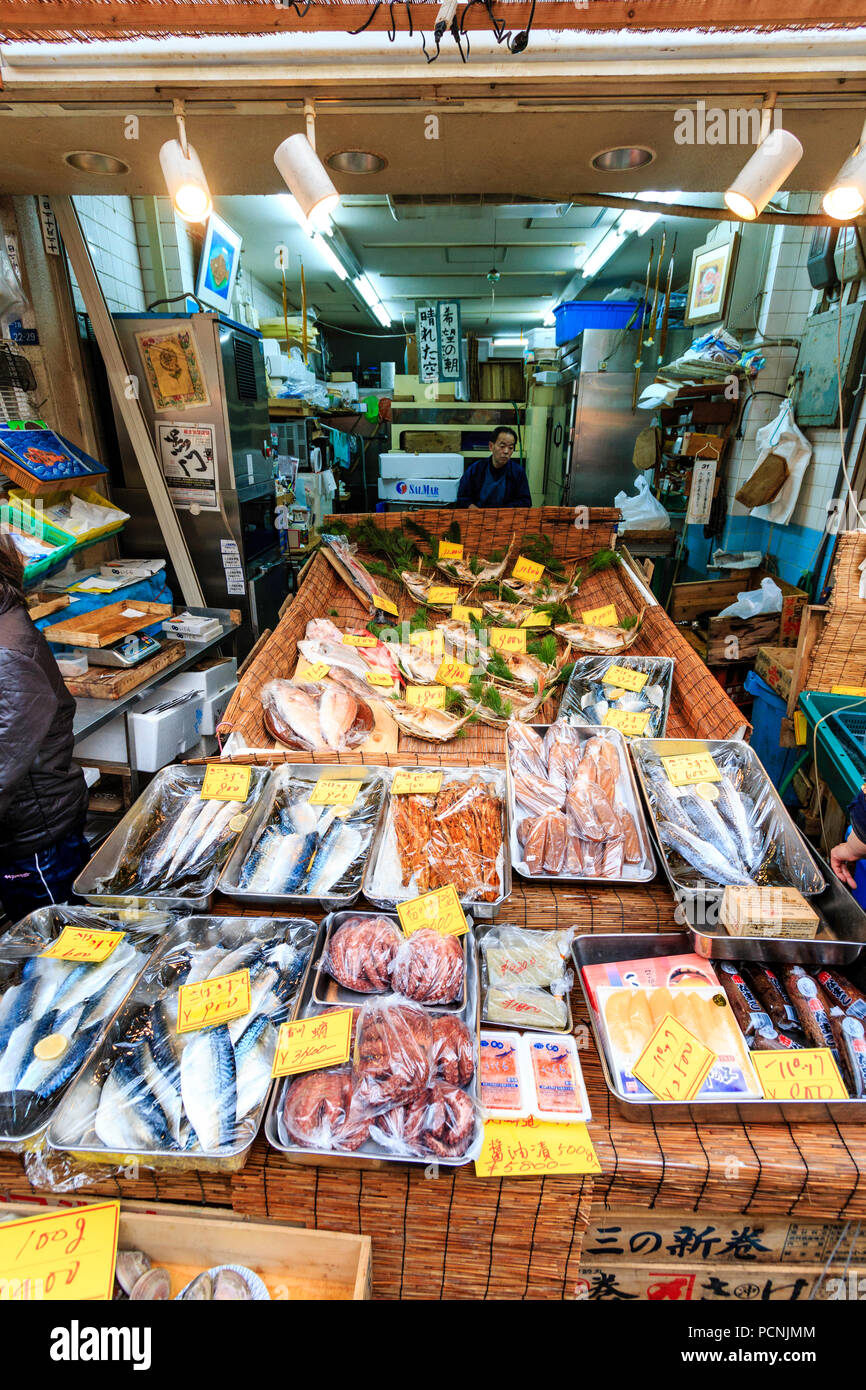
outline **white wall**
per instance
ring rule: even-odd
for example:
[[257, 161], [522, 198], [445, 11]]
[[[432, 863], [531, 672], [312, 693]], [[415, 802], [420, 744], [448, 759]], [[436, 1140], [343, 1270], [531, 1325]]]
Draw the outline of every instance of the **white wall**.
[[[126, 196], [86, 195], [73, 198], [103, 292], [110, 309], [116, 312], [144, 310], [145, 297], [132, 200]], [[73, 278], [73, 291], [77, 309], [83, 310], [84, 306], [79, 289]]]

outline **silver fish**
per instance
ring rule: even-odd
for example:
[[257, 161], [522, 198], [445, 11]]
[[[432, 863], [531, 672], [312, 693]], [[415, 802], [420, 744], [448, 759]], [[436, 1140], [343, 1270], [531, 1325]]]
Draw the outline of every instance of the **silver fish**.
[[326, 893], [339, 883], [347, 871], [361, 853], [364, 843], [364, 837], [358, 829], [350, 825], [338, 825], [330, 835], [326, 836], [315, 862], [305, 890], [312, 896]]
[[171, 1139], [162, 1110], [144, 1082], [134, 1049], [121, 1054], [117, 1059], [102, 1088], [94, 1125], [99, 1142], [111, 1151], [132, 1152], [170, 1147]]
[[712, 845], [704, 842], [694, 833], [670, 822], [662, 822], [658, 828], [662, 843], [676, 851], [711, 884], [754, 886], [753, 880], [738, 868], [728, 863]]
[[236, 1105], [236, 1071], [234, 1054], [227, 1028], [221, 1025], [197, 1032], [184, 1049], [181, 1062], [181, 1090], [185, 1109], [203, 1152], [210, 1153], [230, 1144], [234, 1136]]
[[249, 1026], [239, 1041], [235, 1050], [235, 1060], [237, 1075], [237, 1085], [235, 1118], [237, 1125], [259, 1105], [266, 1095], [272, 1080], [271, 1072], [276, 1044], [276, 1034], [268, 1019], [262, 1016]]
[[729, 828], [737, 843], [741, 859], [749, 871], [754, 871], [760, 863], [763, 850], [762, 840], [759, 831], [750, 819], [743, 796], [737, 791], [729, 778], [725, 777], [716, 785], [718, 792], [717, 810]]
[[741, 862], [741, 857], [736, 839], [712, 803], [699, 794], [690, 789], [684, 788], [679, 795], [680, 808], [689, 816], [691, 827], [701, 840], [715, 847], [733, 867], [745, 867]]

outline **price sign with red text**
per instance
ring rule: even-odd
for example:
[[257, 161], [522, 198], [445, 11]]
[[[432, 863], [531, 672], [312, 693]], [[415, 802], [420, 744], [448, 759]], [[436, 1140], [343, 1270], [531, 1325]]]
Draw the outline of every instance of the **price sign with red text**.
[[690, 1032], [673, 1015], [668, 1014], [661, 1021], [632, 1069], [633, 1075], [659, 1099], [685, 1101], [692, 1099], [700, 1090], [716, 1058], [715, 1053]]
[[549, 612], [537, 611], [528, 614], [522, 621], [520, 625], [523, 628], [548, 628], [551, 624], [551, 617]]
[[225, 1023], [248, 1014], [251, 1008], [250, 971], [246, 968], [225, 975], [180, 986], [178, 993], [177, 1032], [181, 1034]]
[[456, 604], [452, 606], [451, 616], [453, 620], [468, 625], [473, 618], [480, 622], [483, 617], [483, 608], [479, 607], [459, 605]]
[[119, 1202], [112, 1201], [61, 1210], [46, 1210], [0, 1225], [0, 1300], [109, 1301], [113, 1297], [114, 1272], [119, 1230]]
[[469, 929], [454, 885], [450, 884], [397, 905], [397, 911], [403, 931], [408, 936], [423, 928], [430, 928], [443, 934], [460, 935]]
[[206, 769], [200, 795], [201, 799], [214, 799], [224, 801], [245, 801], [249, 794], [252, 769], [251, 765], [209, 764]]
[[375, 687], [393, 689], [394, 683], [394, 678], [389, 672], [381, 670], [371, 670], [366, 672], [366, 679], [367, 683]]
[[421, 794], [428, 795], [438, 793], [441, 787], [444, 772], [440, 769], [428, 771], [396, 771], [392, 780], [391, 791], [392, 795], [409, 794]]
[[602, 684], [637, 693], [641, 690], [649, 678], [647, 673], [630, 667], [614, 664], [605, 671]]
[[603, 724], [617, 729], [627, 737], [639, 737], [643, 735], [651, 714], [650, 710], [635, 712], [620, 710], [609, 710], [604, 717]]
[[342, 644], [362, 648], [376, 647], [378, 639], [371, 634], [367, 633], [362, 634], [352, 633], [344, 633], [342, 639]]
[[395, 602], [382, 595], [375, 594], [371, 597], [375, 607], [388, 613], [394, 616], [399, 616], [399, 611]]
[[405, 693], [406, 701], [410, 706], [437, 708], [444, 709], [446, 700], [446, 688], [441, 685], [431, 686], [407, 685]]
[[327, 777], [323, 777], [318, 780], [314, 789], [309, 798], [310, 805], [321, 805], [349, 806], [354, 803], [361, 785], [360, 780], [356, 779], [351, 780]]
[[661, 758], [667, 778], [674, 787], [700, 783], [722, 781], [722, 775], [711, 754], [703, 752], [665, 757]]
[[520, 556], [514, 566], [511, 577], [515, 580], [522, 582], [537, 583], [541, 578], [544, 572], [544, 565], [530, 560], [525, 557]]
[[66, 926], [50, 947], [39, 954], [43, 957], [90, 963], [98, 963], [107, 960], [125, 934], [124, 931], [93, 930], [79, 927]]
[[294, 677], [294, 681], [311, 681], [316, 682], [322, 680], [328, 674], [330, 667], [323, 662], [310, 663], [305, 657], [299, 656]]
[[491, 645], [494, 650], [506, 653], [526, 653], [527, 634], [524, 628], [516, 629], [495, 627], [490, 629]]
[[443, 586], [433, 585], [427, 590], [426, 601], [429, 604], [438, 604], [450, 606], [454, 605], [458, 601], [459, 595], [459, 587], [455, 586]]
[[350, 1055], [353, 1012], [351, 1008], [328, 1011], [321, 1015], [281, 1024], [272, 1072], [275, 1078], [344, 1064]]
[[551, 1174], [601, 1173], [602, 1169], [585, 1123], [560, 1124], [529, 1118], [518, 1120], [485, 1120], [482, 1150], [474, 1164], [477, 1177], [536, 1177]]
[[464, 685], [468, 683], [472, 673], [472, 667], [466, 663], [462, 662], [455, 658], [445, 658], [436, 673], [436, 681], [444, 685]]
[[462, 543], [452, 542], [440, 540], [438, 547], [438, 560], [463, 560], [464, 548]]
[[444, 635], [440, 629], [414, 631], [410, 636], [410, 645], [418, 647], [432, 659], [442, 659], [445, 650]]
[[582, 611], [582, 621], [585, 625], [598, 627], [617, 626], [619, 621], [614, 604], [610, 604], [594, 609]]
[[848, 1094], [830, 1048], [784, 1051], [756, 1051], [751, 1054], [751, 1060], [758, 1075], [765, 1098], [772, 1100], [813, 1100], [848, 1099]]

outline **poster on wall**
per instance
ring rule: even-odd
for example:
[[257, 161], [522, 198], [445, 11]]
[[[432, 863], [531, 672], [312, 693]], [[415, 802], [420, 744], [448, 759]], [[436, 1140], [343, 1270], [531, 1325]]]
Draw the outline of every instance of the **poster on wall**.
[[437, 315], [439, 358], [439, 381], [459, 381], [461, 377], [461, 337], [460, 304], [457, 300], [437, 302]]
[[714, 456], [707, 458], [696, 458], [694, 463], [687, 515], [687, 524], [707, 524], [710, 518], [718, 460]]
[[738, 247], [738, 233], [735, 229], [725, 241], [698, 247], [693, 251], [691, 270], [684, 320], [687, 327], [724, 320]]
[[439, 382], [439, 354], [437, 313], [435, 304], [419, 302], [416, 307], [416, 326], [418, 357], [418, 374], [420, 382]]
[[240, 259], [242, 238], [216, 214], [212, 213], [207, 223], [199, 265], [195, 292], [198, 298], [210, 308], [229, 314], [234, 286]]
[[201, 510], [219, 511], [218, 485], [216, 471], [214, 428], [210, 425], [195, 425], [159, 421], [156, 426], [157, 430], [160, 461], [168, 492], [176, 509], [188, 509], [193, 506]]
[[137, 333], [136, 337], [154, 410], [188, 409], [209, 404], [209, 396], [201, 366], [196, 341], [191, 328], [177, 328]]

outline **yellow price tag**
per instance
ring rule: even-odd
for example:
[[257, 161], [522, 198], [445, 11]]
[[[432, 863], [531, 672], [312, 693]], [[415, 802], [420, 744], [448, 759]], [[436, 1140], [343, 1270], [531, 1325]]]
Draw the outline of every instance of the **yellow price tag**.
[[366, 672], [366, 679], [367, 683], [373, 686], [382, 688], [393, 689], [394, 683], [394, 679], [392, 675], [386, 671], [378, 670], [371, 670]]
[[711, 754], [704, 752], [697, 752], [690, 754], [662, 757], [661, 760], [667, 777], [673, 787], [677, 787], [705, 782], [722, 781], [722, 775]]
[[427, 590], [426, 600], [427, 604], [450, 606], [456, 603], [459, 597], [459, 586], [452, 586], [433, 585]]
[[490, 629], [491, 646], [497, 651], [508, 653], [525, 653], [527, 637], [526, 631], [522, 628], [514, 629], [494, 627]]
[[530, 560], [523, 556], [519, 556], [514, 566], [511, 577], [517, 581], [535, 583], [540, 580], [544, 572], [544, 565]]
[[602, 678], [603, 686], [612, 686], [635, 693], [640, 692], [649, 678], [647, 673], [631, 668], [620, 665], [611, 665], [605, 672]]
[[346, 1063], [350, 1055], [353, 1012], [352, 1008], [329, 1010], [321, 1015], [281, 1024], [272, 1070], [273, 1077], [281, 1077]]
[[399, 612], [397, 604], [393, 601], [382, 595], [373, 594], [372, 600], [375, 607], [395, 616], [399, 616]]
[[410, 645], [418, 647], [432, 659], [441, 659], [444, 655], [445, 648], [444, 635], [439, 629], [416, 631], [410, 634]]
[[397, 905], [397, 912], [406, 937], [423, 928], [431, 928], [444, 934], [461, 935], [469, 929], [454, 885], [450, 884]]
[[453, 658], [444, 658], [436, 674], [435, 680], [444, 685], [464, 685], [468, 683], [472, 673], [472, 666]]
[[585, 1123], [562, 1124], [539, 1120], [531, 1116], [520, 1120], [485, 1120], [481, 1153], [475, 1161], [476, 1177], [536, 1177], [551, 1174], [572, 1174], [601, 1173], [602, 1169]]
[[407, 704], [413, 706], [445, 709], [446, 691], [444, 686], [440, 685], [431, 686], [407, 685], [405, 695]]
[[354, 803], [361, 785], [361, 781], [357, 779], [349, 780], [330, 777], [323, 777], [318, 780], [314, 789], [309, 798], [310, 805], [325, 805], [348, 806]]
[[464, 548], [462, 543], [451, 542], [440, 540], [438, 547], [438, 560], [463, 560]]
[[108, 958], [126, 933], [122, 931], [92, 930], [80, 927], [66, 926], [49, 948], [39, 953], [41, 957], [91, 963], [100, 963]]
[[44, 1211], [0, 1225], [0, 1301], [110, 1301], [113, 1296], [114, 1274], [119, 1228], [119, 1202], [111, 1201], [67, 1209]]
[[208, 764], [205, 772], [200, 795], [201, 799], [209, 799], [244, 802], [249, 794], [252, 769], [251, 765], [217, 764]]
[[644, 733], [651, 714], [650, 710], [634, 712], [619, 710], [609, 710], [602, 721], [604, 725], [618, 729], [625, 737], [641, 737]]
[[633, 1075], [659, 1099], [685, 1101], [694, 1098], [700, 1090], [716, 1058], [716, 1054], [687, 1029], [672, 1014], [667, 1014], [658, 1025], [632, 1069]]
[[409, 794], [437, 794], [441, 788], [443, 775], [442, 770], [422, 771], [401, 771], [395, 772], [392, 782], [391, 789], [392, 795]]
[[451, 615], [452, 620], [466, 624], [473, 618], [479, 621], [483, 620], [483, 608], [479, 607], [458, 605], [454, 604]]
[[582, 621], [585, 625], [598, 627], [617, 626], [619, 621], [614, 604], [610, 604], [595, 609], [587, 610], [582, 612]]
[[251, 1008], [250, 973], [248, 967], [228, 974], [179, 986], [176, 1033], [182, 1034], [225, 1023], [248, 1014]]
[[796, 744], [801, 747], [807, 743], [807, 722], [805, 714], [801, 710], [796, 710], [793, 717], [795, 738]]
[[866, 687], [858, 686], [837, 685], [832, 687], [830, 693], [834, 694], [861, 697], [866, 696]]
[[831, 1050], [826, 1048], [755, 1051], [751, 1054], [751, 1060], [758, 1075], [765, 1098], [772, 1100], [803, 1100], [820, 1101], [849, 1098]]
[[311, 663], [302, 656], [298, 659], [294, 677], [296, 682], [319, 681], [326, 677], [330, 669], [328, 665], [322, 662]]
[[523, 628], [545, 628], [551, 625], [550, 613], [540, 612], [532, 612], [523, 619], [520, 626]]
[[344, 633], [342, 639], [342, 644], [362, 648], [376, 647], [378, 639], [371, 634]]

